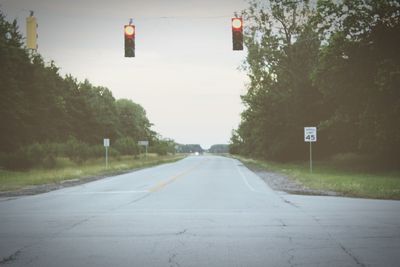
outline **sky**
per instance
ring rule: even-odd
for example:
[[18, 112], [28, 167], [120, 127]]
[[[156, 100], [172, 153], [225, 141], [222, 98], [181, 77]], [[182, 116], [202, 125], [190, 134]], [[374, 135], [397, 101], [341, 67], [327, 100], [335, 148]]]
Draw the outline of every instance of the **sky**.
[[[154, 124], [153, 129], [166, 138], [171, 138], [181, 144], [199, 144], [205, 149], [214, 144], [228, 143], [233, 129], [237, 128], [243, 108], [240, 96], [246, 92], [247, 75], [238, 69], [247, 55], [245, 51], [232, 51], [231, 20], [235, 11], [241, 11], [249, 6], [246, 0], [164, 0], [129, 1], [89, 0], [0, 0], [0, 8], [9, 20], [17, 19], [21, 33], [25, 35], [25, 20], [31, 9], [38, 21], [38, 51], [48, 63], [53, 60], [60, 69], [60, 75], [70, 74], [80, 81], [87, 79], [94, 85], [108, 87], [117, 99], [127, 98], [143, 106], [150, 121]], [[124, 45], [123, 26], [128, 23], [131, 17], [136, 28], [136, 58], [124, 58]]]

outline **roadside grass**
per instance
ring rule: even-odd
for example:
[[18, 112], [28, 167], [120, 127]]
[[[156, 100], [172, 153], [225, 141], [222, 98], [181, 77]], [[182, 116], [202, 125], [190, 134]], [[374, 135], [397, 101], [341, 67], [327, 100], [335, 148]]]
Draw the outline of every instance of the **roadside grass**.
[[383, 199], [395, 199], [400, 200], [400, 171], [370, 170], [369, 166], [356, 165], [352, 167], [341, 160], [319, 161], [313, 163], [313, 173], [310, 173], [308, 162], [285, 163], [281, 163], [252, 159], [239, 156], [233, 156], [236, 158], [251, 168], [251, 167], [283, 174], [311, 189], [336, 192], [344, 196]]
[[123, 156], [116, 158], [110, 158], [108, 168], [105, 167], [105, 162], [104, 158], [100, 159], [95, 159], [89, 160], [81, 164], [77, 164], [66, 158], [58, 158], [57, 161], [56, 167], [52, 169], [34, 169], [26, 171], [16, 171], [0, 170], [0, 192], [10, 191], [14, 191], [31, 186], [47, 184], [53, 184], [62, 183], [63, 181], [76, 179], [83, 180], [98, 176], [108, 176], [146, 167], [177, 161], [185, 157], [185, 155], [176, 155], [158, 156], [155, 154], [148, 154], [147, 158], [142, 157], [137, 159], [131, 156]]

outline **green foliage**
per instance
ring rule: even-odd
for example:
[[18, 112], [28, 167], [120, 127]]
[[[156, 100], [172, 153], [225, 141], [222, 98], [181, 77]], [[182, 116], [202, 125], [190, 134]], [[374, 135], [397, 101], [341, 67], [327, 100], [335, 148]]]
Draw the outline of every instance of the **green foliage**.
[[[324, 16], [341, 15], [343, 18], [336, 29], [324, 32], [324, 36], [330, 42], [320, 50], [320, 63], [315, 70], [315, 83], [320, 89], [328, 106], [332, 107], [330, 116], [325, 120], [321, 122], [321, 127], [326, 133], [331, 142], [331, 147], [340, 151], [358, 151], [364, 153], [373, 153], [388, 159], [396, 157], [400, 146], [400, 108], [400, 93], [398, 89], [400, 85], [400, 55], [396, 52], [400, 44], [400, 22], [399, 17], [400, 7], [393, 1], [378, 1], [365, 3], [360, 1], [352, 3], [338, 4], [339, 10], [325, 9]], [[342, 10], [348, 10], [344, 15]], [[347, 129], [352, 129], [351, 133]]]
[[238, 159], [248, 166], [261, 170], [279, 172], [301, 184], [308, 188], [325, 191], [332, 191], [342, 195], [356, 197], [390, 199], [400, 199], [400, 171], [389, 171], [386, 169], [372, 169], [365, 163], [370, 163], [371, 156], [362, 156], [354, 154], [343, 154], [326, 161], [316, 161], [312, 173], [310, 173], [308, 163], [282, 163], [238, 157]]
[[115, 141], [113, 148], [114, 148], [122, 155], [138, 155], [139, 153], [139, 147], [134, 139], [129, 137], [124, 137], [126, 138], [121, 138]]
[[160, 156], [163, 156], [168, 154], [175, 154], [175, 147], [176, 145], [174, 141], [170, 139], [159, 139], [158, 141], [154, 142], [150, 148], [149, 152], [155, 153]]
[[241, 98], [246, 107], [239, 128], [233, 132], [230, 145], [231, 153], [256, 156], [280, 161], [302, 159], [306, 154], [307, 146], [303, 141], [303, 126], [318, 126], [319, 140], [315, 147], [317, 156], [328, 156], [338, 153], [371, 153], [385, 161], [395, 159], [400, 147], [400, 73], [400, 55], [397, 51], [400, 46], [400, 6], [394, 1], [319, 1], [315, 9], [306, 1], [289, 1], [273, 0], [267, 5], [253, 0], [248, 10], [243, 13], [248, 26], [245, 41], [248, 52], [243, 68], [248, 74], [250, 80], [247, 93]]
[[119, 118], [119, 129], [122, 136], [128, 136], [132, 138], [137, 141], [142, 140], [153, 140], [156, 134], [149, 129], [152, 125], [149, 121], [146, 115], [146, 112], [143, 107], [127, 99], [120, 99], [116, 101], [116, 111]]
[[1, 165], [8, 169], [15, 169], [13, 170], [22, 169], [28, 169], [37, 166], [47, 168], [51, 168], [55, 167], [56, 163], [56, 152], [51, 144], [43, 144], [35, 143], [28, 146], [21, 147], [16, 151], [12, 153], [8, 154], [3, 154], [1, 158]]
[[311, 78], [312, 71], [318, 57], [319, 40], [316, 33], [310, 26], [311, 22], [309, 15], [312, 11], [306, 2], [299, 4], [287, 1], [271, 1], [270, 5], [265, 6], [254, 1], [250, 8], [243, 14], [249, 26], [246, 32], [245, 44], [248, 48], [248, 54], [243, 69], [247, 70], [250, 81], [247, 94], [241, 97], [247, 109], [242, 114], [242, 121], [238, 129], [234, 132], [231, 142], [232, 153], [252, 154], [261, 157], [285, 160], [296, 158], [302, 155], [303, 145], [302, 140], [297, 133], [301, 133], [303, 125], [314, 125], [323, 117], [321, 95], [317, 88], [313, 84]]
[[85, 143], [80, 141], [73, 137], [70, 137], [66, 143], [64, 147], [64, 152], [67, 157], [71, 160], [77, 163], [82, 163], [88, 159], [89, 159], [90, 155], [90, 149], [89, 145]]
[[[138, 140], [157, 141], [157, 134], [150, 129], [152, 125], [146, 116], [145, 110], [138, 104], [126, 99], [116, 100], [109, 89], [101, 86], [94, 86], [87, 80], [80, 82], [70, 75], [62, 78], [58, 72], [58, 67], [52, 62], [46, 64], [40, 54], [28, 52], [23, 46], [23, 38], [19, 32], [16, 21], [9, 23], [0, 10], [0, 115], [3, 127], [0, 133], [0, 146], [4, 156], [0, 163], [4, 167], [16, 169], [36, 166], [53, 167], [56, 163], [54, 155], [59, 156], [66, 156], [72, 160], [81, 163], [92, 157], [98, 157], [103, 155], [104, 149], [101, 145], [103, 138], [109, 138], [116, 141], [116, 148], [111, 148], [110, 152], [116, 155], [130, 153], [137, 154], [138, 150], [136, 144]], [[44, 153], [43, 157], [32, 158], [32, 153]], [[50, 148], [40, 148], [52, 144]], [[48, 155], [50, 149], [52, 153]]]
[[176, 148], [176, 152], [181, 153], [193, 153], [197, 152], [199, 153], [203, 153], [204, 150], [202, 148], [199, 144], [187, 144], [183, 145], [181, 144], [177, 144]]
[[147, 167], [175, 161], [182, 159], [184, 156], [167, 156], [161, 157], [154, 155], [148, 155], [147, 160], [139, 159], [135, 160], [130, 156], [123, 156], [118, 159], [112, 156], [107, 169], [105, 166], [104, 158], [94, 159], [89, 160], [84, 164], [80, 165], [73, 162], [66, 158], [57, 158], [56, 167], [51, 169], [34, 168], [30, 170], [22, 172], [20, 171], [0, 170], [0, 191], [10, 191], [23, 189], [28, 186], [45, 184], [60, 183], [66, 180], [76, 179], [89, 181], [105, 175], [114, 175], [135, 169]]
[[212, 145], [208, 150], [208, 152], [213, 153], [229, 153], [229, 145], [223, 144], [214, 144], [216, 145]]

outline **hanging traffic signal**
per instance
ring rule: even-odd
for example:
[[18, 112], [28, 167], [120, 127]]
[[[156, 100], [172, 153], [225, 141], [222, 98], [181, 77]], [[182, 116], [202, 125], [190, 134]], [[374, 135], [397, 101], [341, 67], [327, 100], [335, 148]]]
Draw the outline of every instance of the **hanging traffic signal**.
[[243, 50], [243, 22], [242, 18], [232, 18], [232, 34], [233, 46], [233, 50]]
[[26, 41], [26, 45], [28, 49], [37, 50], [38, 47], [37, 42], [38, 35], [37, 34], [37, 28], [38, 26], [37, 22], [36, 17], [33, 16], [33, 12], [31, 10], [31, 14], [30, 16], [26, 18], [26, 35], [27, 33]]
[[125, 57], [135, 57], [135, 26], [133, 25], [125, 25], [124, 28], [124, 35], [125, 45], [124, 43], [125, 49]]

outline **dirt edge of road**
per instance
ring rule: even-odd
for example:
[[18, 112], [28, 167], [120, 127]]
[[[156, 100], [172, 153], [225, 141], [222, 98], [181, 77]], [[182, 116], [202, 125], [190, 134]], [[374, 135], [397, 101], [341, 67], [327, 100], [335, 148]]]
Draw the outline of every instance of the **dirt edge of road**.
[[110, 173], [102, 175], [66, 180], [56, 183], [43, 184], [39, 185], [34, 185], [26, 187], [13, 191], [6, 191], [0, 192], [0, 198], [7, 198], [39, 194], [48, 192], [64, 188], [83, 184], [102, 179], [112, 176], [117, 175], [123, 174], [140, 170], [141, 169], [134, 169], [132, 170], [122, 171], [114, 173]]
[[303, 185], [299, 182], [292, 179], [287, 176], [275, 172], [271, 172], [253, 165], [242, 162], [242, 164], [252, 171], [257, 175], [265, 182], [275, 191], [282, 191], [290, 194], [307, 195], [335, 196], [343, 196], [340, 193], [331, 191], [319, 190], [312, 189], [307, 187]]

